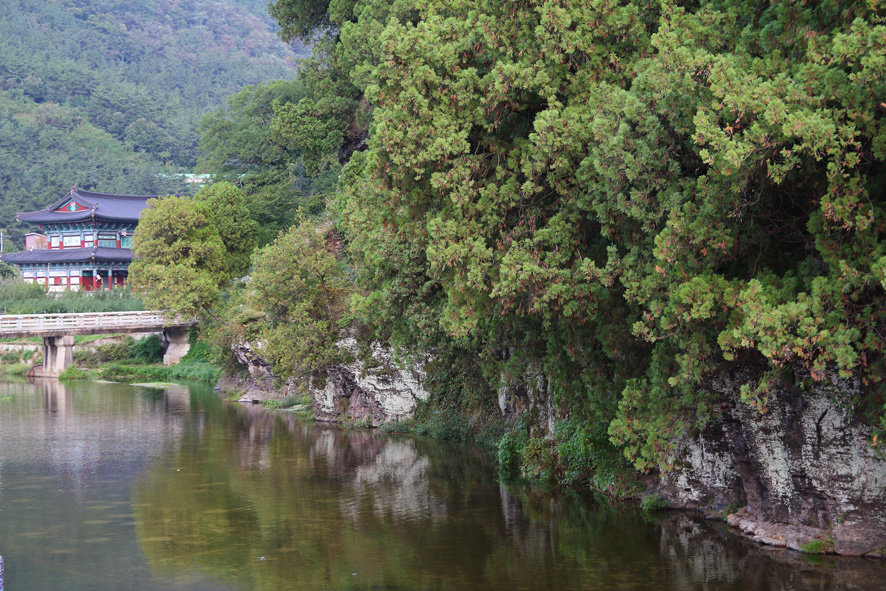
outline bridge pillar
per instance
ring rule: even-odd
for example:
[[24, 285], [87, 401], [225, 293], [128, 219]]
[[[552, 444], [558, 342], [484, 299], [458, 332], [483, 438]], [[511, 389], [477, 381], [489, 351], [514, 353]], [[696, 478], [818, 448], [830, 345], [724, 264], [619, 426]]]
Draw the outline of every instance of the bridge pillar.
[[162, 334], [162, 340], [164, 347], [163, 365], [172, 365], [178, 363], [183, 356], [188, 353], [190, 345], [188, 341], [189, 331], [189, 327], [165, 327]]
[[56, 377], [64, 371], [67, 367], [73, 363], [73, 349], [75, 342], [75, 336], [43, 336], [44, 352], [44, 360], [43, 364], [42, 375], [46, 377]]

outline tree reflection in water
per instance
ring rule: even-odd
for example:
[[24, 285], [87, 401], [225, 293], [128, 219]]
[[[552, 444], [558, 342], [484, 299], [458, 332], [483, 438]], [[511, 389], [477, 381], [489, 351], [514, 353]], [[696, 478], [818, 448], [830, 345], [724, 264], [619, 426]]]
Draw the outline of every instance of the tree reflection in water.
[[159, 575], [178, 577], [197, 569], [243, 589], [280, 590], [362, 589], [445, 590], [498, 589], [554, 590], [567, 589], [771, 589], [839, 588], [846, 582], [878, 581], [886, 572], [880, 563], [825, 559], [822, 566], [796, 554], [762, 549], [737, 539], [719, 525], [696, 522], [683, 515], [672, 515], [653, 525], [634, 510], [523, 486], [504, 486], [494, 481], [489, 457], [473, 448], [362, 431], [345, 431], [298, 422], [294, 417], [227, 405], [207, 424], [186, 429], [175, 456], [154, 464], [132, 491], [139, 543]]

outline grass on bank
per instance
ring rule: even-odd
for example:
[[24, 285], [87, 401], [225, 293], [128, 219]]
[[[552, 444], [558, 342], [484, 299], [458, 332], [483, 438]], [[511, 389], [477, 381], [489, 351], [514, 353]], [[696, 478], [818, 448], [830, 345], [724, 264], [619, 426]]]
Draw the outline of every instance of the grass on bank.
[[166, 381], [195, 381], [212, 383], [218, 380], [222, 370], [209, 361], [208, 345], [199, 341], [191, 334], [191, 348], [178, 364], [170, 366], [162, 365], [162, 344], [159, 335], [152, 335], [136, 341], [127, 335], [91, 349], [74, 349], [74, 364], [65, 370], [58, 378], [62, 381], [85, 379], [101, 379], [126, 382], [137, 381], [161, 382]]
[[27, 364], [17, 363], [12, 364], [0, 364], [0, 375], [5, 376], [25, 376], [31, 366]]

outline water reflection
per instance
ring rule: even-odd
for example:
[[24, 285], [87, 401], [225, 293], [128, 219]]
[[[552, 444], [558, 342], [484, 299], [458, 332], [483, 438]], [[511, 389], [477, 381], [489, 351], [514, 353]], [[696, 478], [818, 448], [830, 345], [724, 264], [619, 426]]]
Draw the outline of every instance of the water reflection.
[[[349, 432], [307, 425], [286, 417], [228, 409], [230, 422], [244, 422], [237, 438], [181, 447], [174, 463], [156, 466], [136, 487], [134, 496], [140, 539], [155, 568], [166, 575], [200, 566], [250, 589], [701, 589], [842, 588], [833, 564], [849, 562], [828, 560], [820, 567], [793, 553], [784, 557], [737, 540], [722, 527], [675, 514], [654, 525], [633, 510], [528, 488], [498, 485], [489, 478], [488, 460], [476, 451], [407, 438], [393, 438], [366, 431]], [[861, 563], [848, 569], [863, 580], [875, 581], [886, 572], [880, 564]], [[210, 456], [229, 454], [237, 461], [215, 464]], [[212, 470], [185, 468], [212, 465]]]
[[33, 590], [58, 589], [404, 590], [719, 589], [875, 589], [886, 574], [883, 564], [859, 560], [809, 559], [790, 552], [763, 549], [735, 538], [721, 526], [674, 515], [652, 524], [635, 511], [568, 495], [554, 495], [536, 488], [503, 485], [492, 479], [489, 458], [475, 449], [364, 431], [344, 431], [303, 423], [291, 415], [220, 402], [211, 391], [182, 387], [160, 390], [120, 385], [63, 385], [56, 383], [2, 385], [6, 397], [0, 404], [0, 552], [7, 557], [7, 587]]

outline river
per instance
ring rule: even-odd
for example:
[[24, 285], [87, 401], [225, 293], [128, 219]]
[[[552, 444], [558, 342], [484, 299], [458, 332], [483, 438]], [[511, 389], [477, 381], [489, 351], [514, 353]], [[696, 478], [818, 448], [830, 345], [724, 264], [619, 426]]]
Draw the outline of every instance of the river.
[[121, 384], [4, 382], [0, 384], [0, 553], [5, 559], [5, 591], [196, 590], [437, 590], [734, 590], [879, 589], [886, 578], [886, 565], [873, 560], [803, 556], [789, 551], [762, 548], [734, 536], [723, 524], [697, 521], [677, 512], [649, 517], [632, 508], [528, 486], [499, 484], [490, 455], [472, 447], [364, 431], [345, 431], [301, 421], [293, 415], [221, 401], [208, 386], [179, 386], [161, 389]]

